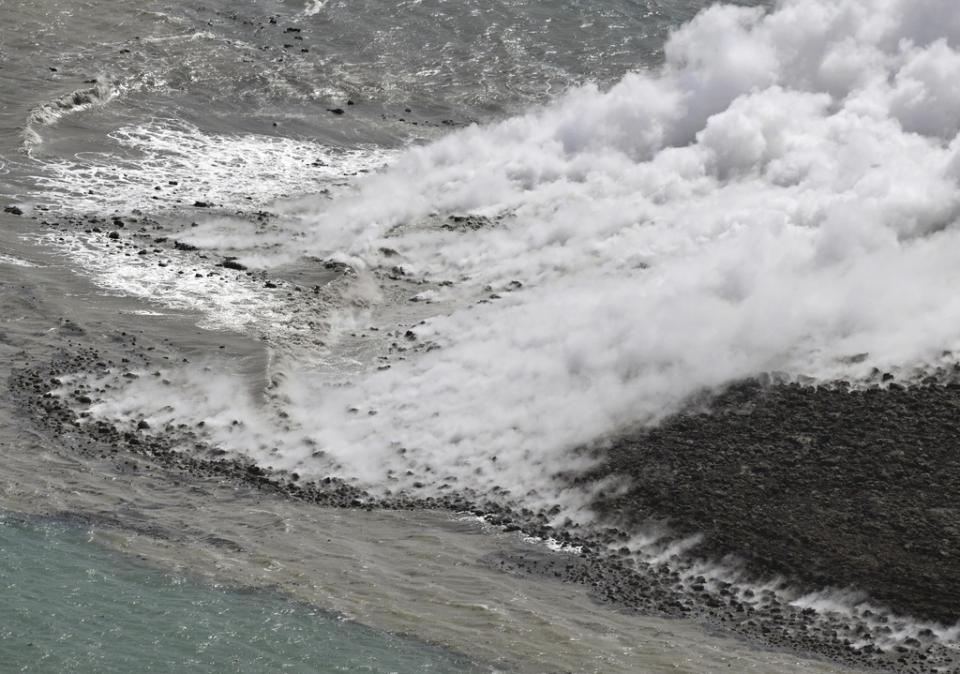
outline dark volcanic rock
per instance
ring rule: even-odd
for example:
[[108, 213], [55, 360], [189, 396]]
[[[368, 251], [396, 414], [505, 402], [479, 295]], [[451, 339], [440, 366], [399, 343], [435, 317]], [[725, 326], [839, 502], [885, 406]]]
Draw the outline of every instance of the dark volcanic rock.
[[240, 271], [244, 271], [248, 268], [246, 266], [240, 263], [234, 258], [226, 258], [220, 264], [220, 266], [229, 269]]
[[451, 231], [464, 231], [477, 230], [490, 227], [494, 224], [493, 220], [485, 216], [479, 215], [450, 215], [442, 226], [442, 228]]
[[737, 554], [762, 573], [785, 573], [812, 587], [847, 586], [860, 588], [898, 611], [953, 624], [960, 614], [960, 387], [936, 385], [860, 390], [746, 383], [731, 387], [715, 401], [711, 411], [677, 415], [660, 426], [624, 437], [609, 447], [604, 463], [591, 477], [630, 476], [628, 492], [600, 499], [595, 506], [606, 516], [629, 525], [665, 515], [680, 532], [702, 532], [706, 537], [698, 552], [717, 558], [729, 553]]
[[4, 208], [4, 212], [10, 214], [16, 215], [18, 216], [23, 215], [23, 210], [16, 206], [8, 206]]

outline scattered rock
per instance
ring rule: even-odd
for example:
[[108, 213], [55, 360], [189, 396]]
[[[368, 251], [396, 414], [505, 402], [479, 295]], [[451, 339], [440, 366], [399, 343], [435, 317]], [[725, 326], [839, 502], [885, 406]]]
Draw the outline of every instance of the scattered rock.
[[477, 230], [489, 227], [493, 225], [493, 220], [485, 216], [477, 215], [450, 215], [442, 226], [442, 228], [451, 231], [460, 231]]
[[810, 386], [745, 382], [731, 386], [709, 403], [663, 421], [658, 427], [625, 435], [604, 450], [602, 464], [587, 479], [630, 478], [630, 488], [598, 498], [595, 509], [603, 516], [631, 526], [653, 517], [668, 517], [678, 532], [704, 534], [699, 553], [717, 559], [731, 553], [742, 556], [757, 573], [788, 575], [811, 587], [859, 587], [899, 612], [952, 624], [960, 618], [960, 604], [944, 583], [960, 576], [960, 555], [941, 556], [939, 549], [960, 550], [960, 529], [929, 517], [930, 510], [952, 506], [947, 494], [960, 494], [960, 425], [955, 421], [960, 395], [945, 385], [924, 385], [853, 390], [843, 386]]
[[219, 266], [229, 269], [240, 271], [246, 271], [247, 267], [239, 262], [233, 257], [228, 257], [221, 262]]

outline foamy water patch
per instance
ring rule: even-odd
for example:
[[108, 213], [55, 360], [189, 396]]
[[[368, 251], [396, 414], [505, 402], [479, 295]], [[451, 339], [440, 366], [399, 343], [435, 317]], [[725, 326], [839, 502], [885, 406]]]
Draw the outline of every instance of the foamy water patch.
[[308, 17], [317, 15], [323, 10], [326, 4], [327, 0], [307, 0], [305, 8], [302, 13], [302, 16]]
[[147, 211], [188, 207], [199, 201], [228, 207], [261, 206], [282, 197], [321, 192], [343, 186], [349, 177], [381, 167], [390, 154], [376, 148], [349, 149], [335, 148], [311, 141], [255, 134], [237, 135], [207, 133], [182, 120], [164, 119], [137, 126], [125, 126], [107, 135], [116, 150], [82, 153], [70, 159], [41, 161], [41, 174], [34, 177], [38, 188], [32, 197], [74, 212], [131, 211], [138, 208]]
[[41, 103], [31, 109], [21, 133], [21, 149], [28, 154], [43, 141], [41, 133], [44, 128], [55, 125], [66, 116], [82, 112], [92, 108], [105, 105], [119, 96], [122, 92], [122, 87], [114, 83], [103, 80], [98, 80], [90, 87], [74, 90], [54, 100]]
[[366, 300], [362, 284], [348, 279], [335, 279], [325, 286], [306, 293], [292, 285], [267, 287], [259, 276], [221, 267], [212, 266], [208, 260], [175, 250], [126, 246], [106, 238], [61, 231], [40, 237], [40, 243], [46, 247], [60, 250], [74, 263], [91, 274], [94, 283], [108, 292], [142, 298], [158, 308], [136, 310], [145, 315], [163, 315], [169, 310], [196, 313], [199, 326], [214, 330], [231, 330], [261, 339], [277, 348], [295, 351], [307, 362], [325, 362], [329, 352], [328, 346], [363, 313]]
[[37, 266], [36, 264], [20, 258], [4, 254], [0, 254], [0, 264], [25, 268], [32, 268]]

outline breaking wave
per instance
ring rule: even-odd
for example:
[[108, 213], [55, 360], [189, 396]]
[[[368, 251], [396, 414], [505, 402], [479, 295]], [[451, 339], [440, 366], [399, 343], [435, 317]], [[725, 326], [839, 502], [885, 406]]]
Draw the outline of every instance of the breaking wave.
[[207, 134], [194, 125], [177, 119], [154, 119], [144, 124], [121, 127], [108, 134], [103, 152], [87, 152], [71, 158], [44, 160], [42, 174], [34, 177], [38, 187], [31, 195], [34, 199], [63, 203], [75, 212], [91, 212], [106, 208], [127, 212], [136, 209], [155, 212], [189, 206], [197, 200], [243, 207], [260, 206], [293, 194], [317, 193], [346, 182], [348, 176], [378, 168], [389, 157], [389, 153], [371, 148], [348, 150], [330, 147], [311, 141], [252, 134]]
[[86, 110], [109, 102], [119, 95], [119, 89], [107, 81], [99, 80], [89, 82], [92, 86], [75, 90], [62, 96], [58, 99], [40, 104], [31, 109], [21, 133], [21, 148], [24, 152], [28, 153], [43, 142], [41, 133], [42, 129], [56, 124], [65, 116]]

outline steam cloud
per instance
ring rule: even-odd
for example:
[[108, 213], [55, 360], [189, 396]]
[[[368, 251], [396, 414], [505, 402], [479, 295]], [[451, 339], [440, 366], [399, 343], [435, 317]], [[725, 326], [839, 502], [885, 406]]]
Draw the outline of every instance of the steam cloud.
[[[338, 254], [365, 268], [385, 264], [380, 249], [396, 249], [409, 273], [436, 281], [455, 281], [438, 296], [454, 308], [416, 330], [444, 347], [359, 377], [348, 387], [333, 387], [290, 362], [281, 388], [290, 402], [288, 434], [250, 424], [245, 443], [278, 448], [263, 463], [310, 472], [338, 462], [343, 473], [381, 484], [388, 469], [401, 474], [412, 465], [481, 489], [503, 484], [519, 496], [530, 489], [549, 489], [549, 473], [570, 466], [569, 449], [635, 423], [652, 423], [704, 388], [771, 370], [823, 378], [861, 376], [871, 369], [935, 363], [944, 349], [960, 348], [960, 189], [960, 15], [953, 0], [784, 0], [773, 10], [714, 5], [671, 35], [662, 68], [629, 74], [606, 92], [590, 85], [571, 91], [550, 105], [491, 126], [469, 128], [404, 154], [386, 171], [366, 178], [334, 202], [290, 205], [286, 218], [313, 254]], [[468, 212], [491, 217], [491, 226], [463, 232], [428, 226], [431, 216]], [[491, 303], [475, 304], [485, 285], [500, 290], [514, 280], [523, 287]], [[193, 408], [216, 396], [198, 381]]]

